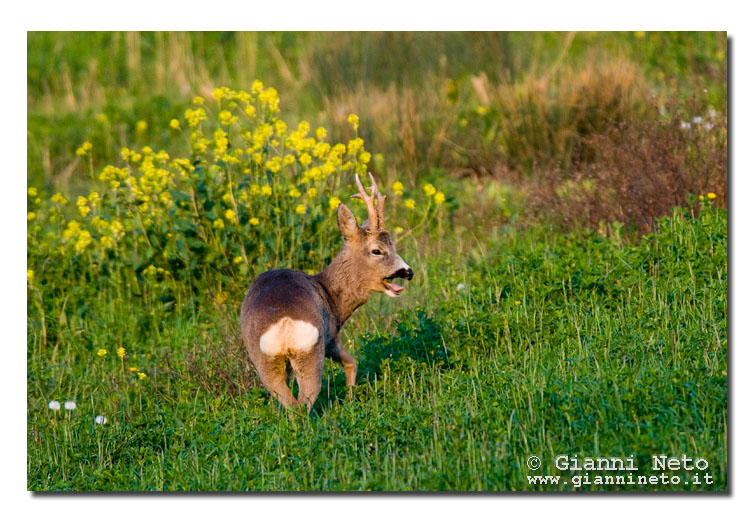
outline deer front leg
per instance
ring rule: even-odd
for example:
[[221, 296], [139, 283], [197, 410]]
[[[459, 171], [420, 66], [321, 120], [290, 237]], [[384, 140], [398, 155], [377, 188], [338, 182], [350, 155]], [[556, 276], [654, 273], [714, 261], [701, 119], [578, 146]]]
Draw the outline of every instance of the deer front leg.
[[351, 387], [355, 385], [357, 370], [357, 364], [355, 359], [348, 351], [344, 349], [337, 336], [328, 354], [331, 359], [341, 364], [344, 368], [346, 376], [346, 384]]

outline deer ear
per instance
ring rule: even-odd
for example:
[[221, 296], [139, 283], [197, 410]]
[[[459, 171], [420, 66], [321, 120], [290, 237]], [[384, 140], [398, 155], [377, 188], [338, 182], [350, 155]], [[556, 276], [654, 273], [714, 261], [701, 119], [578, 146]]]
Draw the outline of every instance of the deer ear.
[[357, 238], [360, 232], [360, 231], [356, 218], [348, 207], [341, 202], [338, 207], [337, 213], [338, 227], [344, 239], [349, 241]]

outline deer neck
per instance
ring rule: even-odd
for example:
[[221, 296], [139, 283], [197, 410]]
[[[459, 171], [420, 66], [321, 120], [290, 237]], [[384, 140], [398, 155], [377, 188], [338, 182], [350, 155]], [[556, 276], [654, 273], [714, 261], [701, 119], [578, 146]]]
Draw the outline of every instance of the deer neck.
[[355, 310], [368, 300], [370, 292], [362, 287], [357, 277], [348, 252], [343, 248], [328, 266], [321, 272], [313, 276], [326, 290], [331, 308], [336, 318], [338, 329], [342, 326]]

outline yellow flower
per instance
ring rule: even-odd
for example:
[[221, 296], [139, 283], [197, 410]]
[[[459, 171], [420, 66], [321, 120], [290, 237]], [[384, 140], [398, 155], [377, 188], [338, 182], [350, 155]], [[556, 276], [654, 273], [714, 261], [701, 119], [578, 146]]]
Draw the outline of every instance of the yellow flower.
[[256, 110], [254, 106], [248, 104], [245, 108], [244, 110], [247, 115], [251, 117], [255, 115]]
[[699, 195], [699, 200], [702, 201], [704, 200], [704, 196], [703, 195]]
[[357, 131], [358, 130], [359, 120], [358, 116], [355, 114], [350, 114], [347, 119], [348, 123], [350, 123], [355, 131]]
[[80, 156], [84, 156], [92, 149], [92, 145], [90, 142], [86, 141], [76, 150], [76, 155]]
[[117, 350], [117, 354], [119, 358], [123, 359], [125, 355], [126, 351], [125, 351], [124, 347], [119, 347]]
[[212, 95], [217, 101], [219, 101], [226, 96], [227, 92], [226, 92], [228, 89], [224, 87], [218, 87], [214, 89], [213, 88]]
[[635, 31], [635, 34], [636, 38], [641, 39], [643, 39], [645, 36], [645, 31]]
[[147, 122], [143, 120], [139, 120], [136, 124], [136, 130], [138, 133], [142, 133], [146, 131], [148, 127], [148, 123]]
[[27, 192], [30, 197], [37, 197], [38, 193], [37, 189], [34, 187], [30, 187]]
[[179, 129], [180, 125], [180, 124], [179, 120], [175, 119], [172, 119], [169, 124], [169, 126], [173, 129]]
[[100, 349], [97, 351], [97, 355], [101, 357], [107, 354], [107, 350], [105, 349]]
[[219, 118], [222, 124], [227, 125], [231, 124], [232, 123], [234, 119], [231, 112], [227, 110], [222, 110], [219, 114]]
[[369, 163], [369, 162], [371, 158], [371, 154], [369, 152], [365, 151], [360, 154], [359, 159], [360, 162], [365, 164]]
[[296, 198], [300, 197], [301, 193], [296, 188], [292, 188], [289, 192], [289, 194], [291, 197]]
[[313, 187], [312, 187], [307, 190], [307, 196], [311, 198], [312, 198], [316, 197], [318, 192], [317, 188]]
[[256, 217], [254, 217], [250, 219], [249, 222], [251, 226], [255, 226], [259, 225], [260, 222], [258, 218]]
[[334, 196], [329, 199], [329, 207], [332, 209], [336, 209], [339, 205], [341, 202], [340, 198], [336, 197], [338, 196]]
[[325, 128], [323, 127], [318, 127], [315, 132], [315, 134], [318, 140], [322, 140], [326, 138], [327, 136], [327, 132]]
[[28, 271], [27, 269], [27, 282], [32, 282], [34, 277], [34, 271], [29, 269]]
[[265, 185], [261, 187], [260, 191], [262, 195], [267, 196], [271, 196], [272, 194], [272, 189], [270, 186], [266, 185]]
[[715, 193], [711, 192], [710, 191], [707, 195], [708, 199], [711, 200], [715, 199], [717, 197]]
[[136, 367], [130, 367], [129, 370], [132, 374], [133, 373], [137, 372], [138, 368]]
[[213, 227], [216, 229], [220, 230], [224, 228], [224, 223], [222, 219], [220, 218], [219, 218], [213, 221]]
[[415, 207], [415, 201], [412, 199], [408, 199], [404, 202], [404, 206], [409, 209], [413, 210]]
[[204, 103], [204, 99], [202, 97], [198, 96], [197, 96], [193, 98], [192, 103], [192, 104], [197, 105], [201, 105]]
[[27, 215], [27, 221], [31, 221], [35, 219], [36, 218], [36, 214], [33, 212], [29, 212]]
[[485, 115], [487, 114], [489, 109], [485, 106], [478, 106], [476, 109], [476, 113], [479, 115]]
[[303, 153], [300, 157], [299, 159], [299, 163], [303, 166], [305, 167], [310, 164], [312, 160], [311, 156], [307, 153]]
[[233, 263], [235, 264], [239, 264], [243, 262], [243, 257], [238, 255], [233, 258]]
[[431, 184], [426, 184], [423, 188], [427, 196], [429, 197], [433, 196], [436, 192], [436, 188]]
[[146, 374], [142, 372], [138, 372], [137, 375], [140, 380], [142, 380], [146, 378]]
[[437, 205], [439, 205], [445, 202], [445, 195], [441, 192], [437, 192], [434, 196], [434, 200]]
[[229, 209], [225, 211], [225, 216], [227, 220], [231, 223], [235, 223], [237, 222], [237, 218], [236, 214], [233, 209]]
[[403, 192], [404, 186], [402, 182], [398, 181], [397, 181], [392, 184], [392, 189], [394, 190], [395, 194], [399, 196], [403, 194]]
[[396, 234], [403, 232], [404, 229], [400, 226], [396, 226], [394, 230]]
[[306, 208], [304, 205], [300, 204], [296, 206], [295, 211], [296, 213], [301, 214], [305, 214], [306, 212]]
[[521, 301], [516, 301], [513, 303], [517, 306], [521, 304]]

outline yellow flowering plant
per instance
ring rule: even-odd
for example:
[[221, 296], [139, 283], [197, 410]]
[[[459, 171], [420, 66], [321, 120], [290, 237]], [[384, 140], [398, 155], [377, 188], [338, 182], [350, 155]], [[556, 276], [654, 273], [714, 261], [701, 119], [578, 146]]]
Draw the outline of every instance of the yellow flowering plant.
[[[279, 118], [280, 102], [276, 91], [256, 80], [247, 92], [222, 87], [213, 90], [213, 101], [197, 97], [185, 112], [164, 121], [165, 131], [183, 134], [188, 154], [175, 154], [146, 145], [121, 148], [118, 161], [92, 173], [97, 189], [73, 198], [55, 194], [43, 208], [36, 208], [37, 189], [29, 188], [29, 265], [32, 270], [45, 259], [44, 272], [59, 271], [59, 279], [73, 286], [82, 279], [103, 284], [130, 285], [136, 283], [144, 297], [168, 308], [179, 298], [177, 281], [191, 281], [194, 290], [198, 281], [214, 281], [245, 286], [254, 276], [270, 268], [321, 269], [338, 248], [334, 212], [354, 191], [354, 174], [366, 175], [372, 156], [358, 135], [359, 121], [356, 115], [349, 116], [351, 136], [342, 143], [329, 142], [325, 127], [313, 128], [306, 120], [292, 125]], [[401, 181], [393, 182], [392, 223], [401, 230], [411, 230], [446, 200], [435, 187], [408, 191]], [[90, 159], [92, 147], [88, 141], [80, 149]], [[139, 125], [144, 133], [149, 125]]]

